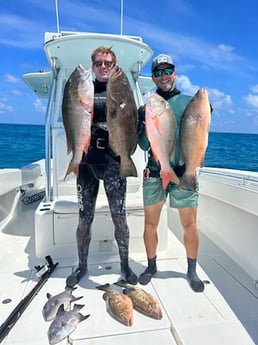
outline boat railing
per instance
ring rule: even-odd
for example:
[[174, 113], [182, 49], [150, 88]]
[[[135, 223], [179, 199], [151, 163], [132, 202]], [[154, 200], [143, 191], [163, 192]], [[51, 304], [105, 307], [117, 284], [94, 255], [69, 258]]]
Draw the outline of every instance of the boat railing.
[[258, 173], [256, 172], [247, 171], [239, 170], [228, 169], [212, 168], [208, 168], [204, 167], [199, 169], [199, 175], [202, 178], [208, 177], [206, 179], [219, 180], [223, 183], [225, 183], [235, 185], [242, 187], [250, 188], [258, 191]]

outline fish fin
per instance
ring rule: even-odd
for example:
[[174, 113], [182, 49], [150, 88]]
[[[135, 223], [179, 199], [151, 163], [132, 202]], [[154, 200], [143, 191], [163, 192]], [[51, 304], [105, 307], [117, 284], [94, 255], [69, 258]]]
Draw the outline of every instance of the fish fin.
[[83, 299], [83, 296], [77, 297], [72, 296], [71, 302], [77, 301], [81, 299], [82, 297]]
[[179, 186], [181, 188], [185, 188], [194, 191], [196, 191], [197, 187], [196, 184], [196, 180], [194, 175], [190, 175], [184, 174], [181, 179]]
[[134, 163], [130, 156], [125, 158], [119, 157], [121, 158], [120, 171], [120, 176], [123, 177], [133, 176], [136, 177], [138, 176], [136, 168]]
[[83, 150], [85, 153], [86, 155], [88, 153], [88, 149], [90, 145], [91, 137], [88, 137], [84, 144]]
[[64, 178], [64, 182], [65, 181], [68, 175], [73, 172], [76, 176], [78, 176], [79, 168], [79, 164], [71, 162], [70, 162]]
[[80, 321], [86, 320], [86, 319], [92, 315], [89, 314], [84, 316], [83, 316], [81, 320]]
[[157, 164], [158, 163], [159, 165], [159, 160], [157, 155], [153, 152], [152, 153], [154, 158]]
[[63, 315], [65, 311], [64, 306], [64, 304], [61, 304], [58, 309], [56, 315], [57, 316]]
[[153, 115], [152, 120], [154, 126], [159, 135], [162, 136], [163, 134], [163, 132], [160, 120], [158, 116], [155, 115], [157, 114]]
[[83, 304], [75, 304], [74, 303], [73, 310], [77, 310], [78, 311], [82, 309], [85, 305]]
[[108, 291], [110, 289], [110, 285], [111, 284], [107, 283], [103, 285], [96, 286], [97, 289], [104, 291]]
[[86, 108], [88, 112], [91, 112], [93, 108], [94, 96], [94, 85], [92, 81], [89, 86], [89, 91], [87, 94], [88, 97], [85, 97], [85, 92], [84, 88], [80, 82], [80, 85], [78, 87], [78, 94], [80, 101], [81, 104]]
[[172, 168], [168, 169], [170, 170], [165, 170], [161, 171], [162, 185], [164, 190], [165, 190], [170, 182], [172, 182], [178, 185], [180, 184], [180, 180], [179, 179]]

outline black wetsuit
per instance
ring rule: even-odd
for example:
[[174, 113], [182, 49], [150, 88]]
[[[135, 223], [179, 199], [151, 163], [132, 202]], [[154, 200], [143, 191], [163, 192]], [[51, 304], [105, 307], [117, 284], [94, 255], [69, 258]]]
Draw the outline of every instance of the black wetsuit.
[[99, 188], [100, 179], [102, 179], [107, 197], [115, 230], [114, 234], [118, 245], [122, 272], [126, 274], [126, 281], [136, 284], [138, 279], [128, 266], [129, 229], [127, 224], [125, 207], [126, 187], [126, 178], [122, 178], [119, 173], [120, 165], [120, 161], [119, 157], [114, 157], [108, 147], [108, 134], [106, 122], [106, 89], [107, 83], [103, 83], [96, 81], [94, 83], [94, 115], [91, 133], [91, 144], [87, 154], [83, 156], [82, 160], [79, 167], [79, 174], [77, 180], [77, 187], [79, 207], [79, 222], [76, 234], [79, 262], [79, 267], [87, 267], [88, 252], [91, 239], [91, 228], [94, 217], [97, 196]]

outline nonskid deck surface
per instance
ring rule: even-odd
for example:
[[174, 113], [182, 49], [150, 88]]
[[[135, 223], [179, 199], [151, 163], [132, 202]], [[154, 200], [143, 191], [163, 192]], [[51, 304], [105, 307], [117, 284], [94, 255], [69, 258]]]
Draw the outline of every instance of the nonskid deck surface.
[[[120, 273], [120, 266], [118, 258], [89, 258], [89, 274], [82, 279], [73, 294], [84, 297], [77, 302], [86, 306], [80, 312], [85, 315], [90, 314], [89, 318], [78, 325], [77, 329], [69, 337], [70, 343], [78, 345], [97, 344], [128, 344], [134, 341], [144, 341], [156, 345], [159, 341], [168, 344], [200, 345], [204, 344], [219, 345], [251, 345], [258, 344], [258, 300], [213, 258], [205, 254], [201, 254], [199, 260], [198, 273], [200, 277], [211, 283], [205, 285], [204, 293], [194, 293], [190, 288], [186, 280], [186, 265], [183, 245], [170, 231], [168, 241], [171, 248], [158, 254], [158, 272], [152, 282], [146, 286], [138, 285], [158, 298], [161, 304], [163, 312], [163, 320], [154, 320], [134, 310], [134, 321], [131, 327], [124, 326], [114, 319], [107, 313], [102, 291], [96, 289], [97, 285], [108, 283], [112, 284], [121, 278]], [[1, 233], [1, 290], [0, 322], [2, 323], [18, 303], [35, 285], [35, 271], [31, 263], [39, 264], [39, 260], [33, 256], [33, 238], [24, 232], [22, 237], [13, 232], [16, 225], [10, 224], [9, 233]], [[65, 287], [65, 280], [75, 267], [74, 263], [64, 265], [60, 259], [60, 263], [49, 279], [29, 305], [3, 342], [3, 344], [48, 344], [47, 333], [50, 323], [43, 320], [42, 309], [47, 299], [46, 294], [48, 292], [54, 295], [63, 291]], [[144, 252], [131, 257], [131, 266], [137, 275], [142, 272], [146, 264]], [[10, 303], [4, 304], [5, 299], [11, 299]], [[63, 340], [60, 345], [67, 344], [67, 340]]]

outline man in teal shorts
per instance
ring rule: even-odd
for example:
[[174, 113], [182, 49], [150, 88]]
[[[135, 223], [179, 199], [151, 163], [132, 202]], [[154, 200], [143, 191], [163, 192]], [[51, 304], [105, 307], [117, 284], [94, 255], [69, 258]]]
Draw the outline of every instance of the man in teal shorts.
[[[145, 220], [144, 231], [144, 241], [148, 261], [148, 265], [144, 272], [139, 276], [139, 282], [144, 285], [148, 284], [153, 276], [157, 271], [157, 267], [156, 263], [158, 238], [157, 229], [162, 208], [169, 194], [170, 207], [178, 209], [180, 221], [184, 232], [184, 243], [186, 251], [188, 267], [187, 275], [187, 279], [192, 289], [196, 292], [202, 292], [205, 284], [201, 281], [196, 272], [196, 266], [199, 244], [199, 236], [197, 228], [198, 186], [196, 191], [180, 188], [171, 182], [165, 191], [162, 186], [162, 181], [160, 175], [160, 166], [155, 160], [150, 148], [150, 144], [145, 131], [145, 108], [144, 106], [139, 109], [139, 138], [138, 142], [141, 149], [148, 151], [148, 160], [146, 168], [143, 175], [143, 195]], [[183, 162], [180, 162], [179, 139], [179, 135], [180, 121], [186, 106], [192, 97], [181, 93], [176, 87], [175, 83], [176, 77], [175, 66], [170, 56], [165, 54], [160, 54], [152, 61], [152, 78], [157, 87], [156, 92], [161, 96], [168, 101], [175, 114], [177, 122], [177, 127], [175, 155], [174, 161], [170, 163], [179, 179], [183, 175], [185, 168]], [[196, 176], [197, 187], [198, 181]]]

